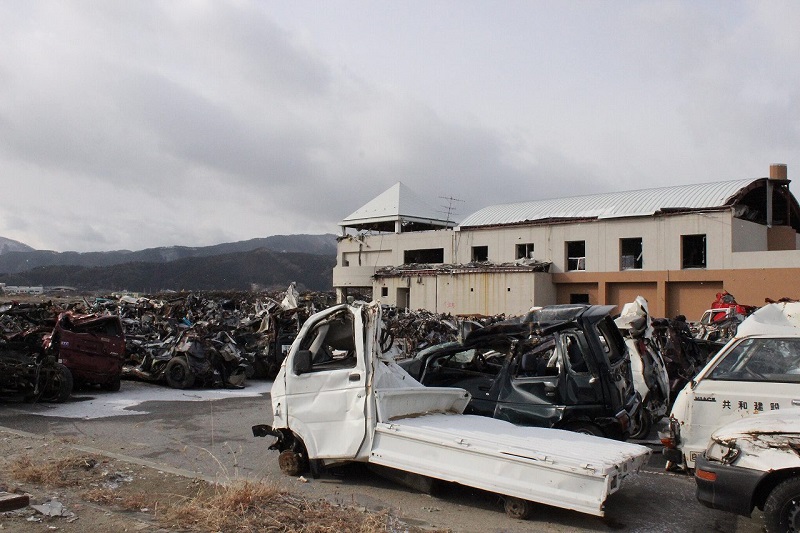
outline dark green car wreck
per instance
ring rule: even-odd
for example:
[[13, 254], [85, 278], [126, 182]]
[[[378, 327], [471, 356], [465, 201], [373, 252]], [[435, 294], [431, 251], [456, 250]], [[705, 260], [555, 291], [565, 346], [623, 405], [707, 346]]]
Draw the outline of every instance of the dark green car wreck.
[[453, 342], [431, 347], [400, 363], [403, 368], [424, 385], [461, 387], [470, 392], [472, 399], [465, 412], [506, 420], [519, 425], [559, 428], [621, 440], [628, 437], [638, 416], [642, 400], [634, 389], [630, 361], [625, 342], [611, 316], [614, 306], [578, 305], [555, 305], [533, 310], [519, 321], [501, 323], [473, 331], [461, 342]]

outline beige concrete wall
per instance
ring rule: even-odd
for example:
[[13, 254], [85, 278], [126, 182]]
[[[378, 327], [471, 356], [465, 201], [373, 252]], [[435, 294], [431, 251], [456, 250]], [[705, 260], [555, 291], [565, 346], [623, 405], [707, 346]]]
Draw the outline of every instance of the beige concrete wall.
[[763, 251], [745, 252], [733, 253], [731, 259], [731, 269], [767, 268], [778, 269], [795, 267], [800, 268], [800, 250], [786, 250], [782, 251], [773, 251], [767, 252]]
[[[620, 270], [620, 238], [643, 238], [643, 270], [681, 269], [681, 235], [705, 234], [707, 242], [707, 256], [708, 268], [726, 268], [731, 250], [731, 224], [733, 219], [730, 211], [655, 217], [643, 217], [536, 226], [480, 229], [455, 232], [455, 262], [466, 263], [471, 260], [472, 248], [476, 246], [488, 246], [490, 261], [499, 263], [515, 261], [516, 244], [533, 243], [535, 259], [552, 262], [551, 273], [567, 272], [566, 243], [572, 241], [585, 241], [586, 251], [586, 272], [615, 272]], [[766, 250], [765, 233], [763, 243]]]
[[[522, 315], [535, 305], [549, 305], [555, 302], [555, 288], [548, 273], [512, 272], [508, 273], [465, 273], [393, 277], [377, 279], [372, 292], [383, 304], [398, 305], [396, 295], [398, 289], [409, 289], [409, 309], [424, 309], [438, 313], [446, 313], [462, 315], [494, 315], [504, 313], [510, 316]], [[387, 295], [381, 296], [385, 286]]]
[[747, 252], [767, 250], [767, 227], [763, 225], [752, 222], [734, 218], [732, 221], [732, 252]]

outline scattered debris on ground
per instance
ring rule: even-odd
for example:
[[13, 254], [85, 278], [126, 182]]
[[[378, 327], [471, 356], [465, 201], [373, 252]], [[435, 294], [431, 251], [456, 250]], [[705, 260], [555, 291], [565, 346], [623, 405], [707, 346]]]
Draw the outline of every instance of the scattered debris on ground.
[[181, 531], [204, 532], [233, 531], [269, 531], [292, 532], [326, 531], [370, 533], [375, 532], [420, 532], [424, 530], [409, 526], [387, 512], [373, 513], [365, 510], [338, 506], [324, 500], [311, 500], [295, 495], [267, 481], [249, 480], [231, 480], [226, 484], [213, 484], [98, 455], [83, 453], [64, 443], [0, 432], [0, 492], [22, 499], [28, 497], [30, 504], [15, 510], [0, 512], [0, 529], [22, 533], [41, 532], [43, 527], [68, 533], [91, 531], [95, 533], [116, 533], [122, 531]]

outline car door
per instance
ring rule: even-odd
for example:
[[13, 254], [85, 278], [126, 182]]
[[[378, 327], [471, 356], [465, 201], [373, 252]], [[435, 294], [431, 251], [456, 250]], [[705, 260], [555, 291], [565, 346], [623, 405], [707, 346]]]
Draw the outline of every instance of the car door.
[[[304, 333], [299, 342], [298, 351], [293, 353], [285, 372], [293, 374], [286, 378], [287, 413], [289, 426], [301, 434], [309, 450], [317, 458], [352, 458], [356, 456], [366, 436], [366, 388], [368, 376], [366, 362], [363, 316], [344, 306], [334, 312], [318, 317], [314, 323], [304, 326]], [[304, 351], [310, 362], [309, 368], [298, 371], [294, 364], [300, 357]]]
[[545, 427], [551, 427], [559, 422], [563, 414], [563, 387], [566, 369], [557, 335], [549, 335], [545, 337], [534, 337], [520, 341], [515, 348], [512, 356], [504, 368], [498, 381], [497, 403], [494, 417], [506, 420], [516, 424]]
[[693, 388], [687, 387], [689, 394], [687, 405], [688, 414], [686, 427], [681, 431], [685, 454], [690, 467], [697, 455], [704, 450], [713, 431], [723, 425], [743, 417], [800, 406], [800, 337], [776, 337], [757, 336], [744, 338], [728, 346], [698, 377]]

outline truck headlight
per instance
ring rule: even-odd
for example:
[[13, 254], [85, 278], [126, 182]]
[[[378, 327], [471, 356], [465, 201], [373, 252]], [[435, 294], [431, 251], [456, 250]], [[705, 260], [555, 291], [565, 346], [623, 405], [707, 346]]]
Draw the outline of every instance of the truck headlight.
[[723, 464], [730, 464], [736, 460], [740, 452], [736, 445], [735, 439], [728, 441], [713, 441], [706, 450], [705, 455], [707, 459], [719, 462]]

